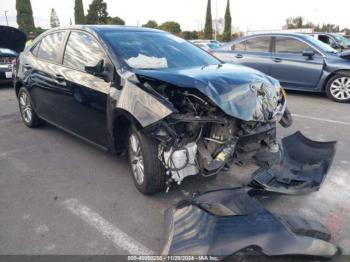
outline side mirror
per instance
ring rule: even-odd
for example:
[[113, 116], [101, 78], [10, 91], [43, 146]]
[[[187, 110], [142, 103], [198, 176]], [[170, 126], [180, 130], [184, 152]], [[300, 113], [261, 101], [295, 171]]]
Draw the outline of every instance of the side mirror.
[[308, 59], [312, 59], [315, 54], [315, 53], [314, 51], [309, 49], [305, 49], [302, 53], [303, 56], [308, 57]]
[[100, 60], [99, 60], [97, 64], [94, 66], [85, 66], [85, 70], [86, 72], [95, 76], [101, 76], [103, 74], [104, 70], [104, 60], [102, 59]]

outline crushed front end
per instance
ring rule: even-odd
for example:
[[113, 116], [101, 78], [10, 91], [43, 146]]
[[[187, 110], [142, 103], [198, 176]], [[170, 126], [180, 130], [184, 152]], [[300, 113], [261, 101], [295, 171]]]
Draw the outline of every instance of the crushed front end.
[[[201, 92], [192, 88], [180, 88], [173, 85], [141, 77], [143, 85], [156, 92], [173, 105], [176, 111], [165, 118], [145, 128], [143, 132], [160, 141], [158, 156], [167, 171], [168, 183], [173, 182], [180, 184], [185, 177], [194, 175], [213, 176], [229, 166], [231, 162], [239, 163], [249, 161], [263, 152], [265, 154], [271, 154], [273, 159], [279, 156], [279, 146], [276, 140], [276, 126], [279, 122], [286, 127], [291, 125], [291, 117], [286, 105], [286, 97], [281, 87], [273, 85], [269, 86], [264, 82], [253, 84], [245, 84], [234, 89], [227, 90], [226, 94], [222, 94], [211, 100], [212, 95], [206, 96]], [[205, 94], [213, 94], [213, 86], [210, 92]]]

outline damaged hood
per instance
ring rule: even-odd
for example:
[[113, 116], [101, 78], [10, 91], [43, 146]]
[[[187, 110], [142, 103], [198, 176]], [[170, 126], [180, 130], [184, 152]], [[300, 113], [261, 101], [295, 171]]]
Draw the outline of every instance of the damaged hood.
[[0, 41], [0, 48], [4, 48], [16, 51], [18, 53], [24, 50], [26, 40], [26, 36], [25, 33], [15, 28], [7, 26], [0, 26], [0, 36], [1, 34]]
[[207, 66], [177, 69], [135, 70], [134, 71], [138, 76], [142, 76], [162, 81], [181, 88], [192, 89], [196, 89], [212, 100], [213, 102], [227, 114], [233, 117], [246, 121], [257, 121], [266, 122], [273, 119], [278, 109], [281, 98], [280, 85], [278, 81], [256, 70], [244, 66], [229, 64], [221, 64], [219, 65], [211, 65]]

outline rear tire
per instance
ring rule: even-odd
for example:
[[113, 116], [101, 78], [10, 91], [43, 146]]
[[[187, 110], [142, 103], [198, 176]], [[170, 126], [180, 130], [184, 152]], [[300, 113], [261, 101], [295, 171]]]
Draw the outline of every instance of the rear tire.
[[334, 101], [341, 103], [349, 103], [350, 101], [350, 72], [339, 72], [330, 78], [327, 83], [326, 88], [326, 93], [328, 97]]
[[129, 133], [128, 140], [128, 154], [129, 162], [131, 169], [135, 185], [140, 192], [146, 195], [148, 195], [163, 191], [165, 190], [166, 184], [166, 178], [165, 169], [162, 163], [158, 158], [158, 144], [155, 140], [148, 137], [136, 130], [135, 126], [132, 126]]
[[44, 122], [43, 120], [38, 117], [33, 108], [32, 105], [31, 99], [29, 93], [26, 89], [25, 87], [21, 87], [18, 93], [18, 97], [19, 107], [22, 119], [24, 123], [27, 127], [34, 128], [41, 126]]

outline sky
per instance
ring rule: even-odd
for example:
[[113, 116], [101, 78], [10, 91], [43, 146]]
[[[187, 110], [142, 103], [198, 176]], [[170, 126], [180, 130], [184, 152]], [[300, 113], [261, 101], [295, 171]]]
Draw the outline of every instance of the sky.
[[[350, 21], [349, 16], [350, 4], [350, 0], [337, 0], [335, 5], [328, 0], [231, 0], [231, 9], [232, 23], [234, 27], [238, 27], [241, 31], [254, 30], [265, 30], [280, 29], [288, 17], [303, 16], [308, 20], [317, 23], [331, 23], [340, 25], [341, 28], [350, 27]], [[179, 22], [183, 31], [188, 30], [197, 30], [204, 27], [207, 0], [104, 0], [107, 4], [107, 10], [110, 16], [118, 16], [125, 20], [127, 25], [141, 25], [152, 19], [160, 23], [171, 20]], [[74, 0], [31, 0], [35, 25], [44, 28], [50, 28], [49, 20], [51, 7], [55, 9], [62, 25], [68, 25], [71, 18], [74, 24]], [[5, 25], [6, 21], [4, 12], [7, 11], [9, 25], [17, 27], [16, 18], [15, 0], [0, 0], [0, 24]], [[217, 18], [224, 17], [227, 0], [212, 0], [212, 13], [213, 19]], [[85, 15], [92, 0], [83, 0]]]

